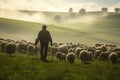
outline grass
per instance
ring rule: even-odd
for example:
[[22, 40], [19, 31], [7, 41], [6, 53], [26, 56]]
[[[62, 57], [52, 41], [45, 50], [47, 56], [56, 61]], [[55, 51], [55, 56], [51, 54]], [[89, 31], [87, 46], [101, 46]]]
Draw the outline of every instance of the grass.
[[[10, 57], [8, 56], [4, 53], [0, 53], [0, 80], [114, 80], [119, 80], [120, 76], [119, 77], [120, 71], [120, 67], [119, 69], [120, 63], [114, 64], [108, 61], [101, 61], [95, 60], [90, 63], [92, 64], [82, 64], [80, 60], [77, 59], [75, 63], [74, 64], [70, 64], [67, 62], [58, 62], [54, 57], [54, 61], [50, 63], [46, 63], [39, 60], [36, 60], [35, 57], [32, 57], [25, 54], [21, 54], [17, 53], [16, 56], [17, 57]], [[48, 56], [49, 61], [50, 60], [50, 56]]]

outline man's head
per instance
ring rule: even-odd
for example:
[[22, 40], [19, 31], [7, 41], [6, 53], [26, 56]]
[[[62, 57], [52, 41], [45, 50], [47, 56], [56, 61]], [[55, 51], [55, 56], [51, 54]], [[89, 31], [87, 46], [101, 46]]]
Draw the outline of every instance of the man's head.
[[46, 25], [43, 25], [42, 28], [44, 30], [46, 30], [47, 26], [46, 28]]

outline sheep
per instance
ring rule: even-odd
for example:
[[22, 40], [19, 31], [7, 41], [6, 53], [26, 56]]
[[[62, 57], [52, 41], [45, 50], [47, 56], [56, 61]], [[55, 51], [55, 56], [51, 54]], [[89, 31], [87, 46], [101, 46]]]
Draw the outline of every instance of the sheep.
[[109, 53], [114, 52], [113, 49], [114, 51], [113, 47], [108, 47], [107, 52], [111, 52]]
[[107, 51], [112, 52], [116, 52], [114, 51], [116, 47], [117, 49], [117, 45], [107, 45], [109, 44], [105, 45], [107, 49]]
[[76, 48], [73, 48], [73, 52], [75, 53]]
[[115, 52], [117, 53], [119, 59], [120, 61], [120, 51]]
[[111, 52], [113, 53], [110, 53], [108, 59], [109, 57], [109, 59], [114, 65], [118, 60], [118, 56], [116, 52]]
[[103, 45], [99, 47], [96, 49], [103, 51], [101, 52], [106, 52], [107, 51], [107, 47]]
[[113, 51], [115, 52], [120, 51], [120, 48], [116, 47], [116, 49], [115, 47]]
[[88, 51], [89, 55], [90, 61], [92, 61], [94, 56], [93, 53]]
[[101, 44], [97, 43], [96, 45], [95, 43], [95, 47], [99, 47], [105, 44]]
[[57, 54], [58, 48], [54, 46], [53, 46], [52, 49], [52, 53], [54, 56], [56, 52]]
[[11, 42], [7, 44], [6, 43], [5, 50], [7, 54], [8, 55], [12, 56], [12, 54], [15, 54], [16, 50], [16, 44], [12, 42]]
[[66, 45], [62, 45], [58, 47], [58, 51], [64, 53], [66, 53], [67, 55], [68, 47]]
[[61, 61], [65, 61], [66, 57], [66, 54], [61, 52], [57, 52], [56, 55], [57, 60]]
[[77, 46], [80, 46], [81, 44], [82, 43], [77, 43]]
[[117, 53], [118, 57], [118, 62], [120, 62], [120, 51], [115, 52]]
[[0, 44], [2, 41], [4, 40], [0, 40]]
[[52, 43], [52, 47], [53, 46], [57, 47], [59, 45], [56, 43]]
[[84, 64], [89, 64], [91, 60], [91, 54], [86, 50], [82, 50], [79, 55], [79, 57]]
[[1, 50], [1, 46], [2, 40], [0, 40], [0, 52]]
[[73, 48], [69, 48], [68, 50], [68, 54], [70, 52], [74, 52]]
[[23, 53], [27, 52], [27, 48], [28, 44], [24, 43], [20, 43], [18, 46], [18, 52]]
[[66, 59], [70, 64], [71, 62], [71, 64], [75, 62], [75, 53], [71, 52], [70, 52], [66, 55]]
[[94, 54], [95, 50], [95, 48], [93, 47], [88, 47], [87, 50], [93, 54]]
[[83, 49], [78, 47], [75, 49], [75, 53], [78, 58], [79, 54]]
[[108, 52], [103, 52], [99, 55], [98, 59], [100, 60], [104, 60], [102, 61], [108, 60], [108, 57], [110, 53]]
[[96, 50], [94, 53], [94, 57], [97, 59], [100, 55], [102, 52], [101, 50]]
[[65, 45], [63, 43], [59, 43], [58, 45]]
[[29, 44], [27, 47], [28, 54], [33, 55], [34, 55], [36, 51], [36, 47], [32, 44]]
[[4, 52], [5, 52], [5, 47], [7, 44], [7, 42], [3, 41], [1, 43], [1, 51]]
[[117, 45], [111, 45], [107, 44], [104, 46], [111, 47], [117, 47]]
[[5, 40], [2, 38], [0, 38], [0, 40]]
[[77, 47], [76, 44], [72, 44], [71, 47], [73, 48]]

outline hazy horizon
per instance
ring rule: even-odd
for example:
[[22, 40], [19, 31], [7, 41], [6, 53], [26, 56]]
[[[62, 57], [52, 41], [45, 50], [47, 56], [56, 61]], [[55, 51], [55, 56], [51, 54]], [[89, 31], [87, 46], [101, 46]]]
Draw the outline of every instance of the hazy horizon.
[[82, 8], [84, 8], [88, 11], [100, 11], [102, 7], [107, 7], [109, 12], [113, 12], [114, 10], [114, 8], [119, 7], [120, 7], [120, 0], [64, 0], [66, 1], [62, 0], [39, 0], [35, 1], [37, 0], [0, 0], [0, 9], [9, 9], [24, 10], [28, 10], [43, 11], [62, 12], [68, 12], [68, 9], [72, 7], [73, 8], [73, 12], [76, 12]]

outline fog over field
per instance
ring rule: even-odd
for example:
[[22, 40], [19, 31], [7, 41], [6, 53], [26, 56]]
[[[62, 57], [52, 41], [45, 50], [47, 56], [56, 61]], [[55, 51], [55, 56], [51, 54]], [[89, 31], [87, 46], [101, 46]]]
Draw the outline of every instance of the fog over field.
[[[53, 0], [37, 0], [39, 1], [31, 0], [1, 0], [0, 5], [0, 26], [1, 32], [0, 37], [11, 38], [16, 39], [26, 39], [32, 41], [34, 41], [37, 35], [39, 30], [40, 30], [42, 25], [45, 24], [48, 26], [48, 31], [49, 29], [52, 34], [53, 38], [55, 42], [77, 42], [75, 43], [80, 42], [88, 44], [103, 43], [107, 43], [120, 44], [119, 40], [120, 40], [118, 36], [120, 36], [119, 31], [119, 19], [120, 17], [118, 12], [118, 14], [114, 12], [114, 10], [115, 8], [120, 6], [120, 4], [119, 0], [111, 1], [113, 0], [105, 0], [107, 1], [101, 0], [91, 0], [93, 1], [88, 0], [84, 1], [84, 0], [58, 0], [57, 1]], [[100, 9], [104, 7], [107, 7], [108, 9], [108, 13], [102, 14]], [[83, 8], [86, 10], [86, 14], [83, 16], [79, 14], [79, 10], [82, 8]], [[60, 22], [58, 22], [55, 20], [55, 16], [56, 16], [59, 15], [60, 17]], [[73, 8], [73, 12], [72, 13], [69, 12], [69, 8]], [[7, 20], [9, 19], [16, 19], [14, 20]], [[73, 16], [74, 17], [71, 17], [71, 13]], [[17, 20], [22, 20], [20, 21], [15, 21]], [[23, 21], [28, 21], [26, 22], [21, 22]], [[7, 18], [8, 19], [3, 19], [3, 18]], [[30, 34], [29, 36], [27, 35]], [[19, 34], [19, 38], [18, 37]]]
[[[33, 13], [34, 14], [25, 13], [21, 11], [17, 10], [6, 10], [2, 9], [1, 11], [0, 9], [0, 17], [4, 18], [13, 19], [21, 20], [26, 21], [36, 22], [43, 23], [48, 23], [49, 21], [49, 20], [43, 13], [39, 12]], [[9, 14], [8, 15], [8, 13], [9, 13]]]
[[[93, 16], [89, 15], [78, 18], [73, 19], [75, 18], [69, 18], [70, 13], [65, 13], [69, 15], [65, 16], [63, 16], [62, 19], [62, 23], [58, 24], [55, 22], [54, 17], [56, 15], [53, 15], [53, 17], [49, 16], [49, 14], [46, 15], [44, 12], [39, 12], [41, 11], [37, 12], [38, 11], [34, 12], [35, 11], [31, 12], [33, 11], [28, 12], [30, 11], [26, 12], [21, 10], [7, 10], [1, 9], [0, 12], [0, 17], [3, 18], [13, 19], [27, 21], [32, 22], [36, 22], [46, 24], [48, 25], [51, 24], [62, 26], [62, 25], [67, 27], [68, 25], [70, 29], [70, 26], [71, 24], [80, 23], [78, 22], [83, 23], [91, 24], [97, 19], [95, 18], [99, 18], [97, 16]], [[100, 17], [104, 17], [106, 16], [102, 16]], [[77, 13], [76, 13], [77, 15], [79, 14]], [[59, 12], [58, 14], [60, 14]], [[56, 14], [57, 16], [57, 13]]]
[[[0, 3], [0, 17], [14, 19], [23, 20], [27, 21], [38, 22], [47, 24], [51, 23], [53, 24], [49, 18], [49, 16], [47, 16], [39, 11], [57, 12], [68, 12], [69, 8], [73, 7], [73, 12], [77, 12], [82, 8], [86, 9], [87, 12], [97, 11], [101, 11], [102, 6], [103, 7], [107, 7], [108, 8], [108, 12], [114, 12], [114, 8], [119, 7], [120, 5], [120, 4], [119, 0], [111, 1], [113, 0], [105, 0], [107, 1], [101, 0], [102, 1], [96, 0], [85, 0], [87, 1], [81, 0], [56, 0], [58, 1], [52, 0], [36, 0], [38, 1], [34, 0], [1, 0]], [[76, 20], [68, 20], [67, 22], [65, 21], [63, 22], [69, 23], [78, 21], [83, 22], [93, 21], [96, 18], [92, 16], [85, 16], [87, 17]], [[23, 12], [19, 10], [25, 10], [33, 11], [33, 12], [29, 14], [27, 12], [27, 14], [23, 11]]]

